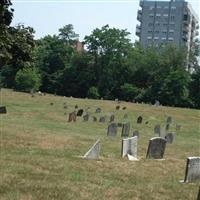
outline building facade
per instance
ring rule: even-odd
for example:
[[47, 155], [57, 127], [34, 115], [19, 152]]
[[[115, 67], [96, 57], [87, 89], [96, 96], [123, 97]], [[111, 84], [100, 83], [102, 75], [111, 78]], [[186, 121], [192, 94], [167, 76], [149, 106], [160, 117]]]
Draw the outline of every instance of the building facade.
[[197, 31], [199, 27], [198, 22], [198, 17], [193, 10], [190, 4], [182, 0], [175, 0], [167, 1], [161, 0], [157, 1], [147, 0], [141, 0], [140, 5], [141, 9], [139, 9], [137, 15], [137, 19], [141, 24], [136, 26], [136, 34], [139, 38], [141, 45], [145, 48], [152, 45], [159, 46], [167, 44], [174, 44], [179, 47], [183, 47], [187, 48], [188, 52], [190, 51], [195, 40], [198, 35], [198, 31]]

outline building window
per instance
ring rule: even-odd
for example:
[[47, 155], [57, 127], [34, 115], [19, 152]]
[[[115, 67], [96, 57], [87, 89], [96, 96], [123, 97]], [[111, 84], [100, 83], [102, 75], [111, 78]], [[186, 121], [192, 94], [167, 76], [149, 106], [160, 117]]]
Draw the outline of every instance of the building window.
[[151, 26], [149, 27], [153, 26], [153, 23], [149, 23], [148, 26]]
[[152, 30], [148, 30], [148, 33], [152, 33], [153, 31]]
[[169, 7], [167, 6], [165, 6], [164, 9], [169, 9]]
[[169, 36], [168, 41], [174, 41], [174, 38], [170, 37]]
[[165, 41], [166, 41], [166, 37], [162, 37], [162, 40]]
[[164, 24], [162, 25], [166, 27], [168, 24], [166, 23], [162, 23]]
[[147, 39], [150, 40], [153, 38], [150, 36], [148, 36]]
[[158, 40], [160, 38], [158, 37], [154, 37], [154, 40]]
[[158, 26], [161, 24], [159, 22], [155, 22], [155, 25]]
[[168, 17], [168, 14], [163, 14], [163, 17]]
[[154, 6], [150, 6], [149, 9], [150, 10], [154, 10]]
[[176, 7], [174, 6], [171, 7], [172, 10], [176, 10]]
[[170, 33], [174, 33], [174, 30], [172, 29], [169, 30]]
[[149, 14], [149, 17], [152, 18], [154, 17], [154, 14]]
[[171, 18], [170, 19], [173, 21], [175, 20], [175, 16], [173, 15], [169, 17]]
[[157, 30], [156, 29], [155, 34], [159, 34], [159, 30]]
[[161, 9], [162, 7], [161, 6], [157, 6], [157, 9]]

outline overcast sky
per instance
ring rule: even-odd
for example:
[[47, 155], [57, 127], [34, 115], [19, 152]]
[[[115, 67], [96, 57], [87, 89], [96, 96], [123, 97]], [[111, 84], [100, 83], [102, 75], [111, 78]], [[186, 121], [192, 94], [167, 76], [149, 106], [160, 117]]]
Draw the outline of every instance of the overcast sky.
[[[137, 11], [139, 8], [139, 0], [11, 0], [13, 4], [14, 12], [14, 17], [12, 25], [15, 25], [19, 23], [23, 23], [24, 25], [33, 27], [36, 32], [35, 34], [36, 38], [43, 37], [48, 34], [52, 35], [58, 33], [58, 29], [62, 27], [67, 24], [73, 24], [76, 33], [80, 34], [80, 40], [83, 40], [84, 36], [91, 34], [92, 30], [98, 27], [99, 28], [104, 25], [108, 24], [112, 27], [123, 29], [127, 29], [131, 34], [131, 38], [134, 43], [135, 37], [135, 28], [137, 23], [138, 23], [136, 19]], [[192, 5], [193, 8], [199, 16], [200, 9], [200, 5], [199, 0], [188, 0]]]

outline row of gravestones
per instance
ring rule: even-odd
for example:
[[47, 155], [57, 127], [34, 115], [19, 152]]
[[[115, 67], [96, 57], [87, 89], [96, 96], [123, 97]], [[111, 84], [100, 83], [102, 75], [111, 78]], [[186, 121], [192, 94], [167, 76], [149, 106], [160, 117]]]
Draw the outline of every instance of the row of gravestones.
[[[193, 182], [200, 181], [200, 157], [188, 157], [187, 160], [185, 173], [185, 177], [183, 181], [180, 182], [183, 182], [188, 183]], [[155, 138], [150, 139], [148, 148], [146, 156], [147, 159], [163, 159], [164, 153], [165, 152], [166, 140], [162, 138], [158, 137], [153, 137]], [[129, 160], [138, 160], [137, 157], [137, 136], [129, 138], [126, 138], [122, 140], [121, 152], [121, 156], [123, 157], [127, 156]], [[96, 142], [83, 157], [83, 158], [88, 159], [99, 159], [100, 152], [101, 148], [101, 144], [99, 139]]]

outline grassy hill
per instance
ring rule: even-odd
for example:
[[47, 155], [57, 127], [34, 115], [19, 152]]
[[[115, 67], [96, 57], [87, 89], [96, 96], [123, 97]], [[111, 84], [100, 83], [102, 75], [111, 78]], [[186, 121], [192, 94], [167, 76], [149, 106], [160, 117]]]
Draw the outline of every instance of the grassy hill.
[[[2, 89], [0, 95], [1, 105], [6, 105], [8, 114], [0, 116], [0, 200], [48, 200], [52, 199], [59, 200], [73, 199], [90, 200], [174, 200], [196, 200], [199, 183], [185, 184], [178, 183], [184, 178], [186, 162], [187, 156], [200, 156], [200, 111], [196, 110], [165, 107], [158, 107], [142, 104], [138, 104], [123, 102], [119, 104], [121, 107], [126, 106], [126, 110], [115, 110], [117, 103], [112, 101], [67, 98], [51, 95], [30, 97], [30, 94], [15, 92], [10, 90]], [[122, 123], [124, 114], [128, 113], [128, 119], [131, 123], [131, 132], [134, 130], [139, 130], [140, 136], [138, 143], [138, 153], [139, 161], [129, 161], [125, 158], [121, 159], [121, 128], [118, 129], [118, 135], [115, 139], [106, 137], [108, 123], [90, 122], [83, 122], [83, 118], [78, 118], [76, 123], [68, 123], [68, 113], [74, 110], [76, 104], [83, 109], [90, 107], [89, 112], [98, 117], [111, 112], [115, 113], [115, 121]], [[149, 139], [155, 136], [153, 129], [156, 124], [160, 123], [164, 126], [167, 116], [172, 116], [173, 123], [169, 130], [176, 133], [175, 143], [167, 145], [163, 161], [145, 159], [148, 146]], [[102, 147], [101, 155], [101, 159], [97, 161], [91, 160], [84, 160], [79, 157], [84, 155], [87, 150], [91, 147], [98, 138], [100, 138]], [[144, 122], [148, 121], [148, 124], [136, 124], [136, 120], [139, 115], [143, 116]], [[181, 131], [175, 131], [175, 123], [182, 124]], [[102, 107], [102, 113], [96, 115], [95, 111], [97, 107]], [[65, 101], [69, 109], [62, 108]]]

